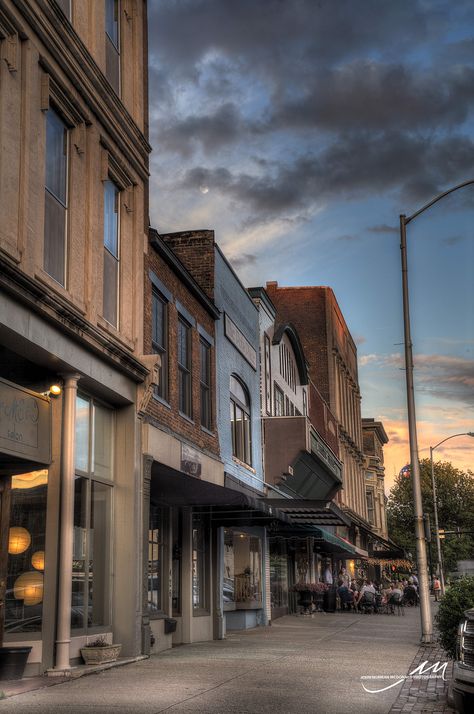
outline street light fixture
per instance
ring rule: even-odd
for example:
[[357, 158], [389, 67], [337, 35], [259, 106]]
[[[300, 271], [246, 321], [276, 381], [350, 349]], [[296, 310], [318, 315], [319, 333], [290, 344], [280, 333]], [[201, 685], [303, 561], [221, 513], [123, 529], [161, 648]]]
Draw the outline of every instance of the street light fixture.
[[406, 226], [419, 215], [448, 195], [458, 190], [474, 183], [472, 179], [443, 192], [410, 216], [400, 215], [400, 226], [403, 305], [405, 360], [405, 369], [407, 396], [407, 407], [412, 483], [414, 504], [416, 545], [419, 585], [421, 626], [423, 643], [428, 644], [432, 641], [433, 630], [429, 595], [430, 591], [428, 576], [427, 552], [424, 531], [423, 510], [416, 426], [416, 419], [413, 376], [413, 361], [409, 306], [407, 253], [406, 238]]
[[445, 593], [445, 586], [441, 545], [441, 541], [439, 532], [436, 483], [434, 472], [433, 451], [448, 440], [456, 437], [465, 436], [474, 437], [474, 432], [466, 432], [464, 433], [454, 434], [444, 439], [434, 446], [430, 446], [430, 452], [431, 474], [433, 498], [433, 505], [436, 537], [438, 560], [438, 565], [440, 576], [441, 592], [443, 596]]

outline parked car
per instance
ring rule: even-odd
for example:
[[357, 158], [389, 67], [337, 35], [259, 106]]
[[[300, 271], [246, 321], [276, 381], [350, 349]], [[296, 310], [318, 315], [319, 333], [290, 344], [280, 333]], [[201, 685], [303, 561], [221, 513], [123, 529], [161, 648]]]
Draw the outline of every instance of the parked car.
[[468, 610], [464, 612], [465, 617], [460, 624], [458, 632], [457, 653], [453, 668], [453, 678], [451, 690], [454, 706], [458, 714], [468, 714], [474, 711], [474, 608]]

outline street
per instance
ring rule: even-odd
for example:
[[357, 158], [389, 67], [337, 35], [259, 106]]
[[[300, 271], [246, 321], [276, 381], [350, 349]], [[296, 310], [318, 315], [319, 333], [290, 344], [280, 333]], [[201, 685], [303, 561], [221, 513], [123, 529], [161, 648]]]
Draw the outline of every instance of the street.
[[[98, 714], [120, 713], [151, 714], [167, 711], [182, 714], [186, 712], [252, 714], [273, 712], [306, 714], [312, 712], [336, 713], [363, 712], [367, 714], [388, 714], [402, 690], [402, 683], [378, 694], [365, 693], [360, 677], [374, 676], [379, 680], [364, 680], [367, 688], [382, 689], [396, 680], [379, 679], [384, 675], [407, 675], [419, 648], [419, 608], [405, 608], [405, 615], [358, 615], [350, 613], [316, 614], [311, 617], [286, 616], [278, 620], [270, 627], [230, 633], [226, 640], [180, 646], [146, 660], [76, 680], [19, 695], [0, 702], [0, 712], [31, 714], [81, 714], [88, 711]], [[427, 649], [426, 659], [435, 662], [439, 652]], [[429, 702], [420, 711], [444, 711], [438, 703], [434, 709]]]

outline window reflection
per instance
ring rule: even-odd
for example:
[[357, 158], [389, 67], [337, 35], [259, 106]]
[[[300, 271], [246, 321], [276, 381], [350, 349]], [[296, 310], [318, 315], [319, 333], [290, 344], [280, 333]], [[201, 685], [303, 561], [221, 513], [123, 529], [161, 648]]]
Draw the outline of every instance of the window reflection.
[[30, 472], [12, 477], [9, 546], [5, 600], [5, 635], [23, 632], [37, 632], [42, 630], [43, 598], [43, 576], [45, 561], [45, 538], [48, 471], [44, 470]]
[[225, 610], [258, 608], [262, 606], [262, 575], [261, 538], [243, 532], [231, 530], [226, 530], [224, 536], [224, 588], [223, 597]]

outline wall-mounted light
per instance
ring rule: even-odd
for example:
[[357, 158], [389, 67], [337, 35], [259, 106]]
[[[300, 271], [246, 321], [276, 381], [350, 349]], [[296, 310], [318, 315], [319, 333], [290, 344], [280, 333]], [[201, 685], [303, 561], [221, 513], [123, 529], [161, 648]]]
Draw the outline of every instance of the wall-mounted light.
[[31, 537], [29, 531], [22, 527], [11, 527], [9, 530], [8, 553], [12, 555], [17, 555], [25, 552], [31, 544]]
[[62, 391], [62, 388], [60, 384], [55, 383], [50, 386], [49, 391], [50, 396], [52, 396], [56, 397], [60, 395]]

